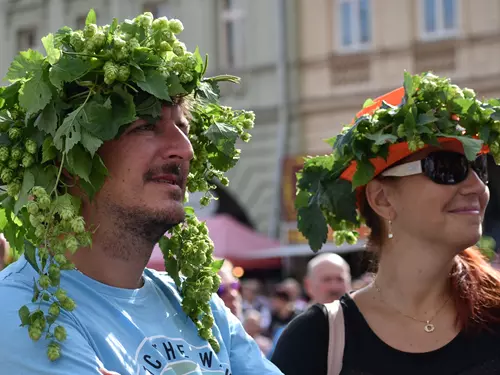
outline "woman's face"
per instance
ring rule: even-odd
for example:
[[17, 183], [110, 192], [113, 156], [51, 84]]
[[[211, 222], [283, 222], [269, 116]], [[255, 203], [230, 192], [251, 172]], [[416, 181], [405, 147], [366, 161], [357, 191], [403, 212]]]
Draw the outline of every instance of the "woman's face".
[[[482, 224], [486, 207], [489, 200], [489, 189], [479, 178], [475, 172], [470, 169], [467, 179], [455, 185], [442, 185], [435, 183], [423, 174], [401, 177], [381, 182], [389, 185], [387, 198], [394, 213], [394, 218], [392, 222], [392, 232], [395, 238], [399, 235], [422, 239], [431, 242], [464, 249], [475, 244], [480, 238], [482, 234]], [[436, 149], [429, 149], [416, 153], [405, 161], [420, 160]]]

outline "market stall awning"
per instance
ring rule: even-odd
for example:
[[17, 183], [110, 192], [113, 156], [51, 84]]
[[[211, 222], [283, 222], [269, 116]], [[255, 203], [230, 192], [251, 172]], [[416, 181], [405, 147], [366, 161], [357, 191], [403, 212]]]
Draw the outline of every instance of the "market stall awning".
[[[206, 223], [209, 230], [209, 234], [214, 244], [214, 254], [216, 257], [230, 260], [236, 266], [240, 266], [247, 269], [260, 269], [279, 268], [281, 265], [281, 260], [279, 255], [274, 255], [272, 258], [264, 255], [257, 256], [260, 252], [280, 248], [280, 242], [259, 233], [241, 224], [230, 216], [225, 214], [221, 214], [203, 219]], [[164, 270], [164, 262], [162, 253], [157, 244], [156, 245], [147, 267], [159, 270]]]

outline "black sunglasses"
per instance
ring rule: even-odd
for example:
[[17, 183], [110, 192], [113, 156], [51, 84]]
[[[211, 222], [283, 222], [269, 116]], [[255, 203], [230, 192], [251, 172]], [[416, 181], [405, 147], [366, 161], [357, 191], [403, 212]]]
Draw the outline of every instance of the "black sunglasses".
[[466, 156], [460, 153], [448, 151], [440, 151], [431, 153], [425, 159], [402, 164], [389, 169], [380, 174], [383, 176], [389, 176], [400, 177], [413, 175], [422, 173], [434, 182], [438, 184], [447, 185], [453, 185], [465, 181], [471, 168], [485, 185], [488, 183], [487, 154], [480, 155], [473, 161], [469, 161]]

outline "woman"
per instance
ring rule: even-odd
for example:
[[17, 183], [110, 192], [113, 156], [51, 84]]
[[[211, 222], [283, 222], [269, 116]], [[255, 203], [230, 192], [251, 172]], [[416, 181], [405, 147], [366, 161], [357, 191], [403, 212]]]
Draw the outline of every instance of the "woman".
[[[351, 239], [351, 229], [360, 223], [350, 210], [358, 210], [371, 232], [367, 246], [379, 257], [378, 270], [373, 282], [360, 290], [342, 297], [340, 303], [344, 319], [345, 339], [343, 343], [329, 343], [328, 313], [324, 305], [315, 305], [292, 322], [281, 336], [272, 360], [286, 374], [327, 374], [329, 344], [344, 346], [341, 375], [438, 374], [500, 374], [500, 276], [472, 246], [481, 238], [484, 213], [489, 199], [486, 163], [488, 143], [493, 151], [498, 134], [486, 108], [489, 104], [476, 101], [472, 91], [462, 90], [443, 79], [430, 75], [412, 77], [406, 74], [404, 88], [388, 94], [361, 112], [355, 126], [335, 141], [333, 163], [319, 163], [325, 159], [308, 160], [299, 183], [299, 199], [306, 202], [299, 210], [299, 226], [314, 247], [317, 241], [318, 224], [312, 232], [306, 224], [318, 218], [311, 213], [317, 201], [321, 217], [338, 231], [338, 238]], [[318, 185], [333, 186], [337, 189], [316, 200], [315, 190]], [[423, 126], [418, 133], [408, 131], [412, 127], [418, 129], [419, 123]], [[486, 146], [474, 137], [480, 132]], [[366, 168], [365, 158], [369, 158], [372, 168]], [[385, 139], [375, 146], [375, 140]], [[451, 108], [454, 114], [444, 113]]]

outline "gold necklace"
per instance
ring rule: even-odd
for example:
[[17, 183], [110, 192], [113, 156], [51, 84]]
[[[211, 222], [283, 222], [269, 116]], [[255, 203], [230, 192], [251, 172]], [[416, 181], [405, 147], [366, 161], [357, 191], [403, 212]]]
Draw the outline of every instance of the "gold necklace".
[[381, 290], [375, 281], [374, 280], [373, 284], [375, 288], [378, 292], [382, 301], [393, 309], [401, 315], [421, 323], [425, 323], [424, 327], [424, 331], [428, 333], [431, 333], [435, 331], [435, 326], [431, 323], [434, 318], [435, 318], [448, 302], [450, 300], [451, 296], [447, 298], [441, 307], [436, 311], [432, 317], [427, 320], [421, 320], [417, 319], [412, 316], [405, 314], [398, 309], [392, 305], [389, 304], [383, 297]]

